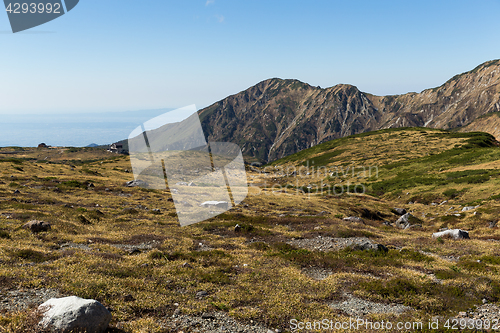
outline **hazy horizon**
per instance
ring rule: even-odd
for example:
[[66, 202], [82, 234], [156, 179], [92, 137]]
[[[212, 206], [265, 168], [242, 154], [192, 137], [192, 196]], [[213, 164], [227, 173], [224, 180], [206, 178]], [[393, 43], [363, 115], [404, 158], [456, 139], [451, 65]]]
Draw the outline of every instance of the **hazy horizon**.
[[120, 112], [64, 114], [48, 114], [40, 115], [34, 114], [2, 115], [2, 122], [0, 122], [0, 147], [12, 146], [27, 147], [35, 147], [41, 143], [53, 146], [64, 146], [83, 147], [94, 143], [100, 145], [110, 144], [127, 138], [131, 131], [139, 125], [152, 118], [171, 110], [171, 109], [144, 110]]

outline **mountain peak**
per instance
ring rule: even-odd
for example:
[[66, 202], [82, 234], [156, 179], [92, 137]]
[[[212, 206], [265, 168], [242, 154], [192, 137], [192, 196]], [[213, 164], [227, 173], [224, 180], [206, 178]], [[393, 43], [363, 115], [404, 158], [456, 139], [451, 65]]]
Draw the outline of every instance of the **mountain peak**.
[[340, 84], [327, 88], [315, 87], [295, 79], [272, 78], [262, 81], [256, 85], [211, 105], [199, 112], [203, 127], [209, 141], [227, 141], [239, 144], [248, 161], [255, 160], [269, 162], [329, 140], [373, 130], [395, 127], [427, 127], [449, 129], [467, 125], [479, 116], [500, 110], [500, 60], [493, 60], [484, 63], [469, 71], [454, 77], [439, 87], [425, 90], [420, 93], [410, 93], [401, 95], [377, 96], [360, 92], [356, 86], [348, 84]]

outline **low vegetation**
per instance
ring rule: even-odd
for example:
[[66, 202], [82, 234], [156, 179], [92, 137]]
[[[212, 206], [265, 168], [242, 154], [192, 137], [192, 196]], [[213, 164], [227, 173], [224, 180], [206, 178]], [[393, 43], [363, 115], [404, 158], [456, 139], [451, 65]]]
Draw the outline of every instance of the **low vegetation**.
[[[1, 291], [43, 288], [57, 289], [61, 294], [96, 299], [113, 309], [112, 328], [118, 332], [169, 332], [161, 326], [178, 309], [187, 314], [222, 311], [243, 323], [257, 322], [270, 328], [289, 329], [289, 319], [347, 318], [346, 314], [328, 306], [348, 294], [382, 304], [397, 303], [412, 307], [414, 311], [404, 315], [406, 319], [420, 319], [435, 315], [449, 317], [487, 301], [496, 303], [500, 297], [500, 253], [495, 245], [500, 239], [500, 230], [491, 224], [500, 212], [499, 166], [500, 150], [489, 135], [478, 133], [464, 134], [417, 128], [378, 131], [332, 141], [295, 154], [263, 168], [248, 168], [249, 194], [242, 204], [210, 220], [185, 227], [179, 226], [169, 191], [124, 187], [125, 182], [133, 179], [129, 158], [96, 149], [23, 149], [14, 155], [0, 155], [0, 285]], [[293, 240], [322, 238], [345, 240], [358, 238], [385, 245], [387, 251], [364, 250], [351, 246], [331, 251], [291, 245]], [[12, 332], [39, 317], [29, 309], [19, 312], [4, 312], [0, 317], [1, 331]], [[469, 230], [471, 240], [432, 239], [431, 234], [445, 227]], [[394, 227], [397, 216], [393, 207], [403, 207], [413, 215], [419, 227], [403, 230]], [[51, 230], [35, 233], [21, 227], [28, 221], [36, 219], [51, 223]], [[364, 192], [336, 194], [318, 191], [332, 185], [342, 187], [360, 185]], [[309, 167], [310, 175], [291, 174], [301, 167]], [[319, 280], [311, 272], [317, 269], [328, 273]], [[313, 166], [327, 168], [330, 172], [311, 172]], [[358, 167], [375, 166], [371, 174]], [[360, 221], [345, 221], [350, 216], [360, 217]], [[393, 318], [394, 314], [380, 315], [376, 318]], [[477, 208], [462, 212], [465, 205]], [[206, 296], [197, 296], [198, 291], [206, 291]]]

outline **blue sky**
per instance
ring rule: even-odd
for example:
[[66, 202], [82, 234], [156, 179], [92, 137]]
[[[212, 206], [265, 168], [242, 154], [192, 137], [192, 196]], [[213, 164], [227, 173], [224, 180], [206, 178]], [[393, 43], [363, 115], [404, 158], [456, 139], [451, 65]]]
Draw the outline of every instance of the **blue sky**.
[[403, 93], [438, 86], [454, 75], [471, 69], [484, 61], [500, 58], [499, 30], [500, 0], [462, 1], [412, 1], [310, 0], [306, 1], [238, 0], [83, 0], [69, 14], [23, 33], [12, 34], [6, 13], [0, 15], [0, 113], [58, 113], [120, 111], [178, 107], [195, 104], [200, 108], [245, 89], [265, 79], [274, 77], [299, 79], [312, 85], [326, 87], [341, 83], [353, 84], [363, 91], [382, 95]]

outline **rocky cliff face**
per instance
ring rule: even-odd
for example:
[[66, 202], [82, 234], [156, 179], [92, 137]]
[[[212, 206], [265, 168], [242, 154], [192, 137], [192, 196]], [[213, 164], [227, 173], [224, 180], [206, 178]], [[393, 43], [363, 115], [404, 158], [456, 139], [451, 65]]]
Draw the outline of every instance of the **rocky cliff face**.
[[491, 112], [500, 111], [500, 59], [482, 64], [471, 71], [455, 76], [440, 87], [425, 90], [420, 93], [413, 93], [391, 96], [377, 96], [361, 92], [354, 86], [341, 84], [330, 88], [323, 89], [295, 80], [269, 79], [237, 94], [228, 97], [198, 112], [209, 141], [226, 141], [239, 144], [248, 160], [257, 159], [264, 162], [272, 161], [328, 140], [368, 131], [393, 127], [418, 126], [449, 129], [467, 125], [480, 116]]

